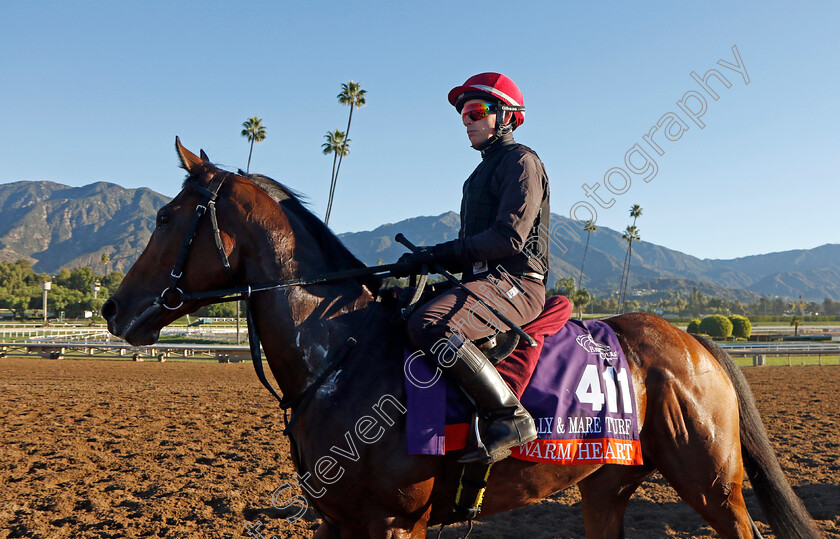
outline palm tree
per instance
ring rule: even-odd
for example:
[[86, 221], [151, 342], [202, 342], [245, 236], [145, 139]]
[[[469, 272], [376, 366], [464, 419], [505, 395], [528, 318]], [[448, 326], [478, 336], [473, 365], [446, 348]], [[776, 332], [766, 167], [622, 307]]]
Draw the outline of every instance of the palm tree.
[[620, 308], [623, 312], [630, 270], [630, 261], [632, 253], [632, 242], [640, 240], [639, 229], [634, 225], [630, 225], [625, 229], [622, 238], [628, 242], [628, 254], [626, 262], [626, 271], [625, 280], [621, 289], [620, 302]]
[[[625, 283], [627, 280], [626, 272], [629, 265], [630, 251], [628, 244], [628, 251], [626, 255], [620, 280], [619, 297], [623, 298], [626, 292], [625, 287]], [[642, 215], [642, 209], [638, 204], [634, 204], [630, 209], [630, 215], [633, 219], [632, 226], [635, 227], [637, 218]], [[620, 307], [623, 309], [623, 299]]]
[[573, 301], [573, 299], [577, 291], [577, 289], [574, 283], [574, 279], [570, 277], [558, 279], [555, 283], [555, 288], [551, 291], [552, 295], [559, 294], [564, 296]]
[[[352, 119], [353, 109], [360, 108], [366, 104], [366, 91], [361, 88], [360, 84], [352, 81], [342, 85], [342, 91], [336, 96], [341, 104], [350, 106], [350, 111], [345, 136], [349, 136], [349, 132]], [[334, 164], [333, 173], [331, 180], [329, 198], [325, 221], [328, 225], [328, 221], [334, 197], [336, 183], [343, 156], [346, 156], [349, 152], [349, 148], [343, 148], [343, 152], [338, 155], [337, 167]], [[346, 138], [347, 144], [349, 144], [350, 139]]]
[[789, 325], [794, 326], [795, 330], [794, 336], [798, 336], [798, 330], [801, 323], [802, 325], [802, 317], [800, 316], [793, 316], [790, 321]]
[[246, 168], [246, 173], [249, 173], [250, 164], [254, 143], [262, 142], [266, 137], [266, 128], [262, 124], [262, 120], [256, 117], [252, 117], [242, 123], [243, 129], [240, 134], [248, 139], [250, 143], [250, 147], [248, 161]]
[[574, 307], [578, 310], [578, 317], [582, 319], [583, 310], [593, 299], [591, 294], [585, 289], [580, 289], [575, 286], [573, 277], [558, 279], [555, 284], [555, 289], [550, 292], [556, 294], [560, 294], [566, 297], [572, 302]]
[[575, 307], [577, 307], [578, 311], [578, 318], [583, 320], [583, 311], [587, 305], [591, 302], [593, 298], [587, 289], [580, 289], [576, 291], [573, 302]]
[[[248, 139], [250, 143], [249, 155], [245, 173], [248, 174], [250, 169], [250, 165], [254, 144], [262, 142], [266, 137], [266, 127], [262, 125], [262, 120], [256, 116], [248, 119], [242, 124], [243, 128], [240, 134]], [[236, 344], [240, 344], [241, 340], [240, 335], [240, 318], [241, 310], [239, 301], [236, 301]]]
[[[334, 156], [333, 167], [333, 180], [335, 179], [337, 171], [336, 164], [339, 157], [349, 153], [349, 149], [350, 139], [346, 137], [346, 133], [338, 130], [328, 131], [325, 136], [326, 142], [322, 144], [323, 153], [328, 156], [331, 152]], [[324, 221], [328, 225], [332, 205], [334, 190], [334, 181], [332, 181], [327, 209]]]
[[637, 224], [636, 223], [636, 219], [641, 216], [643, 211], [639, 204], [635, 204], [631, 207], [630, 212], [630, 216], [634, 218], [633, 225]]
[[588, 220], [585, 224], [583, 230], [587, 232], [587, 239], [585, 249], [581, 266], [580, 275], [578, 281], [578, 288], [581, 288], [582, 284], [582, 278], [584, 270], [585, 260], [587, 255], [589, 242], [591, 233], [596, 230], [596, 226], [594, 224], [594, 220]]

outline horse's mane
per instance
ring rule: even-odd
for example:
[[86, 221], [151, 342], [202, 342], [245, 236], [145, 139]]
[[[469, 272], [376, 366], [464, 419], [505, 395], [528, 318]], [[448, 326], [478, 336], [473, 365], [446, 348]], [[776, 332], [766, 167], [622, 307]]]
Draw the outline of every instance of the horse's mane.
[[318, 243], [325, 252], [327, 260], [334, 264], [333, 270], [351, 269], [365, 267], [365, 264], [358, 259], [325, 224], [308, 209], [301, 200], [302, 195], [288, 187], [266, 176], [258, 174], [247, 174], [242, 175], [264, 191], [287, 211], [295, 215], [303, 224], [309, 233], [313, 235]]
[[[249, 174], [239, 170], [238, 175], [248, 180], [263, 191], [287, 212], [293, 214], [313, 237], [321, 247], [330, 266], [326, 271], [339, 271], [367, 267], [364, 263], [358, 259], [324, 223], [307, 208], [302, 200], [303, 195], [269, 177], [259, 174]], [[184, 181], [183, 188], [200, 176], [219, 168], [209, 163], [205, 163], [201, 170], [189, 175]], [[382, 282], [376, 277], [361, 277], [359, 281], [375, 294]]]

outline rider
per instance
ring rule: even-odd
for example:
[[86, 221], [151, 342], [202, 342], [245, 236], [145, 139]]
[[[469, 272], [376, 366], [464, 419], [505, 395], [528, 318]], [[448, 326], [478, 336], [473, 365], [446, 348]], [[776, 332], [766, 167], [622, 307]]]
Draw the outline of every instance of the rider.
[[[481, 153], [482, 161], [464, 183], [461, 207], [461, 227], [457, 239], [403, 255], [399, 262], [415, 264], [439, 263], [454, 272], [462, 272], [464, 285], [516, 324], [522, 325], [535, 319], [544, 307], [548, 262], [549, 186], [543, 164], [535, 152], [513, 140], [512, 132], [524, 122], [523, 94], [511, 79], [499, 73], [480, 73], [449, 92], [448, 99], [461, 115], [472, 147]], [[417, 308], [407, 321], [407, 330], [411, 343], [420, 349], [432, 352], [438, 364], [473, 399], [486, 423], [481, 437], [484, 444], [460, 457], [461, 462], [494, 462], [509, 456], [510, 448], [535, 439], [536, 431], [533, 420], [492, 364], [472, 342], [507, 329], [484, 307], [458, 287], [452, 287]]]

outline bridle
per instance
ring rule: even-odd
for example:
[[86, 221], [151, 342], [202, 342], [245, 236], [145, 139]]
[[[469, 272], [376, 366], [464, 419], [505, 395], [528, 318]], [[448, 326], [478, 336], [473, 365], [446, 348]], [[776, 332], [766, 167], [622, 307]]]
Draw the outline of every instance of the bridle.
[[[191, 179], [187, 180], [191, 186], [204, 195], [203, 200], [197, 205], [174, 266], [169, 276], [170, 280], [167, 286], [154, 301], [154, 305], [170, 310], [177, 310], [187, 301], [211, 299], [210, 303], [217, 303], [249, 299], [252, 293], [298, 286], [307, 286], [345, 279], [369, 276], [388, 276], [396, 273], [405, 274], [406, 264], [390, 264], [371, 267], [364, 267], [327, 273], [307, 278], [299, 277], [255, 285], [250, 285], [191, 293], [184, 291], [177, 286], [183, 275], [183, 268], [186, 263], [190, 249], [202, 216], [209, 212], [215, 244], [230, 282], [235, 278], [222, 242], [216, 214], [216, 199], [225, 180], [234, 173], [223, 172], [219, 175], [214, 177], [206, 188]], [[166, 296], [172, 290], [176, 291], [180, 302], [173, 307], [166, 304]]]
[[[203, 196], [202, 201], [196, 206], [193, 217], [170, 275], [170, 280], [167, 287], [161, 292], [155, 302], [164, 308], [173, 311], [183, 306], [186, 295], [178, 284], [183, 275], [183, 268], [186, 263], [190, 249], [202, 216], [209, 211], [215, 244], [222, 260], [222, 264], [228, 275], [229, 280], [233, 280], [233, 273], [221, 239], [216, 212], [216, 200], [223, 184], [231, 173], [223, 171], [212, 178], [207, 188], [192, 180], [187, 180], [193, 188], [199, 191]], [[166, 304], [166, 295], [170, 290], [177, 291], [180, 303], [173, 307]]]
[[[351, 336], [338, 351], [318, 378], [298, 395], [289, 399], [280, 396], [268, 381], [263, 368], [259, 341], [252, 315], [251, 296], [255, 292], [305, 286], [358, 277], [392, 275], [394, 270], [406, 270], [405, 264], [393, 264], [339, 271], [308, 278], [295, 278], [256, 285], [251, 285], [192, 293], [184, 292], [178, 285], [183, 276], [183, 271], [201, 218], [209, 212], [215, 244], [230, 282], [234, 280], [234, 275], [222, 242], [216, 214], [216, 200], [224, 182], [233, 173], [221, 171], [212, 178], [207, 187], [190, 178], [186, 181], [204, 197], [196, 207], [169, 278], [169, 283], [152, 303], [132, 324], [141, 324], [162, 309], [174, 311], [182, 307], [186, 301], [205, 300], [214, 303], [247, 300], [246, 316], [250, 350], [255, 371], [260, 381], [279, 402], [282, 409], [296, 408], [291, 419], [287, 419], [284, 433], [288, 434], [300, 413], [329, 375], [338, 369], [357, 341]], [[172, 306], [167, 304], [167, 297], [171, 297], [176, 292], [178, 305]]]

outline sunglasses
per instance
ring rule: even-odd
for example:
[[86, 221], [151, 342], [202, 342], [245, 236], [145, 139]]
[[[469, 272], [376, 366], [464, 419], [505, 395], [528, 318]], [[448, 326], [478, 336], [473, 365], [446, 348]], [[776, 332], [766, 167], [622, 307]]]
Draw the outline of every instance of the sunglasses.
[[486, 102], [477, 102], [479, 103], [474, 103], [464, 106], [461, 112], [462, 118], [464, 121], [468, 118], [473, 121], [478, 121], [496, 112], [494, 105]]

